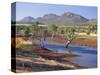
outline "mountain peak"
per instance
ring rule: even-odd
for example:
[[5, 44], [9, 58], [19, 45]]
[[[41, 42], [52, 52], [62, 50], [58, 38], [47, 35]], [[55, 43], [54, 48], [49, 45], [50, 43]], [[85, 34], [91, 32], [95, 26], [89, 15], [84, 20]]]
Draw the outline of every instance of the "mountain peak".
[[33, 17], [29, 16], [25, 17], [20, 21], [23, 22], [34, 22], [35, 19]]
[[49, 17], [57, 17], [58, 15], [51, 13], [52, 14], [47, 14], [43, 16], [44, 18]]
[[29, 16], [25, 17], [23, 19], [31, 20], [35, 19], [33, 17]]
[[63, 16], [74, 17], [72, 16], [76, 16], [78, 15], [70, 12], [64, 12], [66, 13], [62, 14]]
[[[86, 18], [80, 15], [70, 12], [66, 12], [61, 15], [54, 14], [50, 13], [51, 14], [46, 14], [42, 17], [34, 18], [30, 16], [25, 17], [19, 22], [22, 23], [29, 23], [38, 22], [44, 24], [53, 24], [62, 25], [73, 24], [71, 25], [75, 24], [74, 25], [76, 24], [85, 23], [89, 21], [91, 21]], [[95, 20], [94, 21], [95, 23]], [[92, 20], [92, 22], [93, 22], [93, 21]]]

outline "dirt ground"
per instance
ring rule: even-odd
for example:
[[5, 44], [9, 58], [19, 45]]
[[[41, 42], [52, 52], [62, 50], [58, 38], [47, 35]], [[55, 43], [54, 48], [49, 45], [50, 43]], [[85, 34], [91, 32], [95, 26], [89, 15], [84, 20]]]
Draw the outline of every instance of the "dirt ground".
[[[88, 46], [97, 47], [97, 39], [95, 38], [87, 38], [89, 39], [85, 38], [77, 38], [73, 39], [71, 44], [74, 44], [84, 46]], [[66, 43], [67, 40], [63, 39], [65, 38], [61, 38], [55, 37], [57, 38], [54, 38], [48, 41], [51, 41], [63, 44]]]

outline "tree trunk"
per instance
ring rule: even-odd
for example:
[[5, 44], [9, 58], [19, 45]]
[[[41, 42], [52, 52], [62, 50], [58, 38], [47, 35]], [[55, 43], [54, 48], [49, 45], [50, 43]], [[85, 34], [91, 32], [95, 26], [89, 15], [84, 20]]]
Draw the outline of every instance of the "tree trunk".
[[65, 47], [66, 47], [67, 51], [71, 54], [71, 49], [68, 48], [70, 47], [68, 47], [71, 42], [71, 40], [68, 40]]
[[71, 42], [71, 40], [68, 40], [66, 44], [66, 48], [68, 48], [68, 47]]

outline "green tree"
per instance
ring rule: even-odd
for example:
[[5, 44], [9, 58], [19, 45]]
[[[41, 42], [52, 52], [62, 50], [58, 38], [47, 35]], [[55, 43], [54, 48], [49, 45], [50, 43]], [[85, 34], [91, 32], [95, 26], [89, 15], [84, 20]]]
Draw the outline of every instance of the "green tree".
[[[66, 30], [66, 41], [67, 39], [65, 47], [68, 48], [69, 44], [71, 43], [74, 38], [75, 34], [75, 29], [71, 27], [67, 27]], [[71, 52], [70, 48], [69, 51], [70, 52]]]
[[25, 31], [24, 33], [27, 38], [30, 34], [31, 32], [31, 30], [28, 26], [27, 28], [26, 26]]
[[47, 29], [42, 29], [41, 32], [40, 44], [43, 49], [44, 47], [44, 43], [46, 40], [46, 36], [47, 38], [48, 33]]
[[20, 33], [20, 31], [25, 29], [25, 26], [21, 25], [20, 26], [16, 26], [16, 32], [19, 33]]
[[94, 32], [95, 34], [97, 31], [97, 25], [89, 25], [87, 29], [87, 35], [89, 35]]
[[30, 26], [31, 32], [34, 38], [37, 36], [38, 36], [38, 34], [39, 30], [38, 32], [39, 28], [38, 23], [34, 23]]
[[57, 33], [57, 29], [58, 27], [54, 24], [50, 25], [48, 25], [48, 29], [50, 33], [51, 31], [52, 37], [53, 38], [54, 38], [56, 31]]

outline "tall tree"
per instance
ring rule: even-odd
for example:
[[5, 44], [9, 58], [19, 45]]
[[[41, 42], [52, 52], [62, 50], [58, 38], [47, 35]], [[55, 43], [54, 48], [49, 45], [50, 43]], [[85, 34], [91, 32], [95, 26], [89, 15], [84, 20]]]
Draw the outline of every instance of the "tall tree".
[[44, 48], [44, 43], [45, 43], [48, 32], [46, 29], [42, 29], [41, 31], [40, 44], [41, 47]]
[[33, 23], [30, 27], [32, 32], [31, 32], [33, 36], [33, 38], [37, 38], [39, 32], [39, 28], [38, 23]]
[[[69, 48], [69, 44], [71, 43], [75, 36], [75, 29], [71, 27], [69, 28], [70, 27], [66, 28], [66, 41], [67, 39], [65, 47], [68, 48]], [[70, 53], [70, 48], [69, 51]]]
[[32, 30], [28, 27], [26, 27], [25, 29], [25, 33], [24, 31], [26, 37], [28, 37], [30, 35], [31, 31]]
[[52, 37], [53, 38], [54, 38], [56, 31], [57, 33], [57, 29], [58, 27], [54, 24], [50, 25], [48, 25], [48, 29], [50, 33], [51, 31]]
[[87, 35], [89, 35], [94, 32], [95, 34], [97, 31], [97, 25], [89, 25], [87, 29]]

